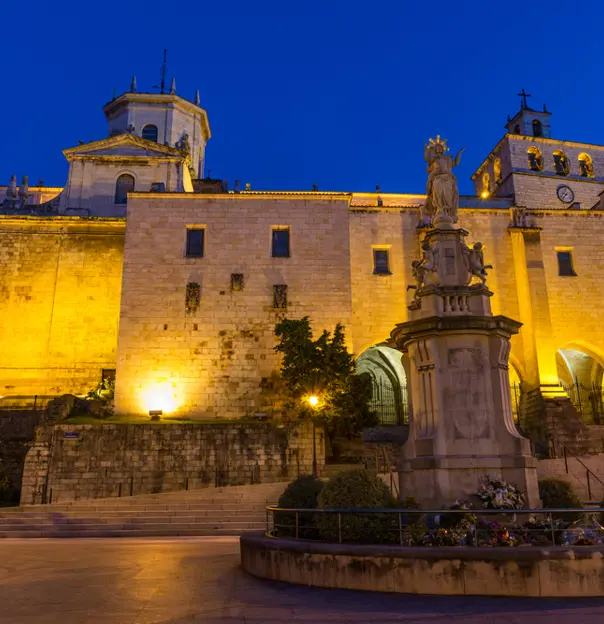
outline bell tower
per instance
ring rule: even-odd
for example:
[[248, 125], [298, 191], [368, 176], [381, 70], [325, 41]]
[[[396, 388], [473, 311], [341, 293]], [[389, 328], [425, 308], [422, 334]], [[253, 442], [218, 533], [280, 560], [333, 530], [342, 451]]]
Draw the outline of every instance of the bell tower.
[[520, 135], [525, 136], [551, 138], [551, 131], [550, 120], [551, 114], [544, 103], [542, 111], [536, 110], [529, 107], [527, 103], [527, 98], [532, 96], [523, 89], [518, 95], [521, 99], [521, 104], [519, 112], [512, 118], [508, 116], [505, 128], [509, 134]]

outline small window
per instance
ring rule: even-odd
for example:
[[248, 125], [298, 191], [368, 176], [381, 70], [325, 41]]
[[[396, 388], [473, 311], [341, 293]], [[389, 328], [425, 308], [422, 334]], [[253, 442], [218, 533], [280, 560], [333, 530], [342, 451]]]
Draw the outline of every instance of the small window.
[[135, 187], [135, 180], [133, 176], [129, 174], [122, 174], [117, 178], [115, 192], [115, 204], [122, 205], [127, 205], [127, 196], [128, 192], [134, 191]]
[[101, 369], [102, 373], [101, 382], [115, 382], [116, 376], [116, 369]]
[[501, 182], [502, 177], [501, 170], [501, 160], [498, 156], [494, 160], [493, 170], [495, 183], [497, 184]]
[[285, 228], [272, 229], [272, 257], [277, 258], [286, 258], [290, 257], [290, 230]]
[[559, 271], [559, 276], [575, 276], [577, 275], [573, 269], [572, 252], [570, 251], [558, 251], [557, 255]]
[[542, 124], [539, 120], [535, 119], [532, 122], [533, 137], [542, 137], [543, 135], [543, 129]]
[[186, 248], [186, 257], [204, 257], [204, 248], [205, 228], [198, 228], [194, 229], [187, 229]]
[[282, 309], [286, 309], [288, 304], [288, 300], [287, 296], [288, 292], [288, 288], [287, 285], [273, 285], [273, 308]]
[[564, 152], [560, 150], [556, 150], [553, 154], [555, 171], [557, 175], [567, 176], [569, 173], [569, 163], [567, 158]]
[[187, 313], [195, 312], [199, 308], [200, 304], [200, 284], [195, 282], [190, 282], [186, 286], [185, 305], [185, 309]]
[[527, 149], [528, 162], [528, 166], [530, 170], [535, 171], [543, 171], [543, 159], [540, 150], [536, 147], [532, 146]]
[[373, 249], [374, 263], [374, 268], [373, 273], [377, 275], [389, 275], [391, 274], [389, 266], [389, 254], [388, 250], [380, 249]]
[[153, 142], [157, 142], [158, 138], [158, 127], [152, 124], [148, 124], [143, 127], [142, 134], [142, 138]]
[[490, 193], [490, 176], [489, 172], [484, 172], [482, 179], [482, 189], [483, 189], [481, 194], [483, 198], [489, 197]]
[[593, 162], [590, 156], [586, 153], [581, 153], [578, 158], [580, 170], [580, 175], [583, 177], [593, 177]]
[[518, 135], [522, 134], [521, 133], [520, 125], [518, 124], [517, 123], [514, 127], [514, 133]]

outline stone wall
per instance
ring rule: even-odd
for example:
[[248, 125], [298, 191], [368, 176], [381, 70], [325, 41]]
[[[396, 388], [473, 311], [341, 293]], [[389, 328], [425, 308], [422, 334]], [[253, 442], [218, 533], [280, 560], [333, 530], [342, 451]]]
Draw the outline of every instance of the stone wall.
[[[289, 198], [237, 194], [217, 196], [179, 194], [135, 195], [129, 200], [119, 338], [119, 351], [115, 405], [118, 413], [143, 414], [158, 408], [168, 415], [202, 418], [236, 418], [262, 410], [259, 381], [279, 367], [274, 329], [279, 319], [310, 316], [317, 335], [341, 322], [350, 327], [351, 306], [348, 219], [348, 197], [338, 194], [312, 197], [310, 193]], [[291, 252], [288, 258], [271, 257], [271, 228], [290, 228]], [[185, 257], [187, 227], [205, 228], [204, 257]], [[186, 288], [189, 281], [200, 285], [199, 308], [187, 311], [185, 304]], [[273, 285], [287, 285], [287, 309], [273, 307]], [[231, 274], [243, 274], [243, 290], [231, 290]]]
[[[228, 485], [238, 485], [284, 481], [312, 472], [312, 428], [306, 425], [291, 433], [267, 423], [228, 423], [222, 424], [94, 425], [60, 425], [39, 427], [35, 443], [26, 456], [21, 496], [22, 505], [96, 498], [131, 495]], [[318, 430], [316, 444], [319, 469], [324, 465], [324, 434]]]
[[102, 368], [115, 369], [125, 224], [124, 220], [105, 220], [62, 217], [21, 217], [0, 215], [0, 384], [0, 395], [8, 398], [12, 395], [56, 395], [66, 393], [83, 393], [100, 383]]
[[26, 454], [34, 441], [36, 428], [42, 417], [42, 412], [30, 410], [22, 411], [12, 411], [0, 412], [0, 459], [2, 463], [2, 468], [8, 477], [13, 490], [18, 494], [20, 490]]

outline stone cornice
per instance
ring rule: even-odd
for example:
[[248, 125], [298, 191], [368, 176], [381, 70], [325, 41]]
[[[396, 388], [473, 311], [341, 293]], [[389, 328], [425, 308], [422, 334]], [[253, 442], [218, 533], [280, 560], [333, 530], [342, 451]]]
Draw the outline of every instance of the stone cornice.
[[[63, 150], [64, 155], [70, 162], [76, 155], [85, 156], [107, 156], [103, 155], [85, 154], [86, 151], [104, 149], [124, 145], [132, 145], [140, 148], [169, 156], [180, 158], [184, 160], [186, 157], [183, 153], [175, 148], [156, 143], [131, 134], [122, 134], [111, 137], [91, 142]], [[148, 156], [145, 158], [150, 158], [154, 156]]]
[[325, 201], [330, 201], [337, 200], [349, 202], [351, 197], [351, 193], [323, 192], [271, 192], [249, 191], [237, 193], [216, 193], [210, 194], [206, 193], [178, 192], [135, 192], [129, 193], [129, 197], [138, 198], [190, 200], [208, 199], [217, 200], [242, 200], [246, 199], [259, 200], [273, 199], [304, 200], [315, 199]]

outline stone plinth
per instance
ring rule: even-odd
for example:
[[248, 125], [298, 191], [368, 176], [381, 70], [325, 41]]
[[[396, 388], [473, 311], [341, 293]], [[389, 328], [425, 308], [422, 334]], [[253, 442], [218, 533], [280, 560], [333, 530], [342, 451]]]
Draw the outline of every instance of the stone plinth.
[[464, 241], [467, 231], [442, 224], [425, 235], [422, 260], [413, 264], [417, 285], [415, 299], [409, 307], [411, 320], [397, 325], [391, 334], [391, 340], [408, 358], [409, 384], [413, 407], [409, 438], [402, 448], [400, 483], [402, 496], [415, 496], [423, 506], [438, 507], [467, 499], [476, 492], [487, 475], [502, 477], [525, 493], [528, 507], [539, 507], [536, 461], [531, 455], [530, 442], [517, 433], [512, 414], [508, 370], [511, 336], [518, 333], [521, 323], [504, 316], [493, 316], [490, 307], [491, 292], [485, 284], [488, 266], [484, 265], [481, 242], [469, 248]]

